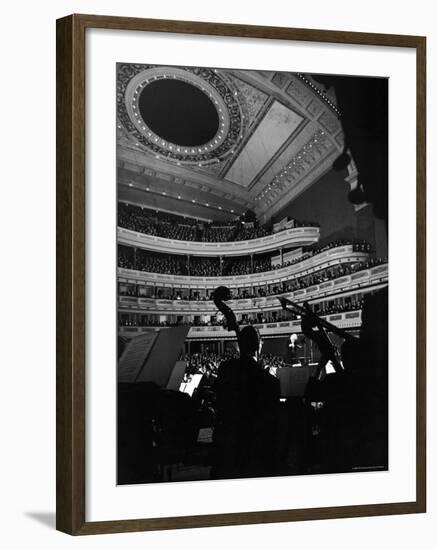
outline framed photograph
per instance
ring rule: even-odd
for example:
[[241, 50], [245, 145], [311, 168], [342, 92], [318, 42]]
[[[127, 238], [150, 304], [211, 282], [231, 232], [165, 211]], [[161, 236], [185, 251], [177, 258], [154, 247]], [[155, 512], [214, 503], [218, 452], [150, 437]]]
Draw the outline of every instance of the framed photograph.
[[424, 37], [84, 15], [73, 15], [57, 20], [57, 529], [73, 535], [426, 512], [425, 292], [426, 42]]

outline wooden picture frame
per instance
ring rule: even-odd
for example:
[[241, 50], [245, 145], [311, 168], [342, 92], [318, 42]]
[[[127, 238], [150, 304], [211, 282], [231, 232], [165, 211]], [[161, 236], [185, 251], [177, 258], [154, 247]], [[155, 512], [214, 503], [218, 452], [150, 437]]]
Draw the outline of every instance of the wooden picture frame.
[[[426, 377], [425, 368], [426, 346], [425, 276], [426, 161], [426, 38], [418, 36], [411, 36], [210, 23], [86, 15], [73, 15], [57, 20], [57, 326], [57, 530], [74, 535], [279, 522], [426, 512]], [[85, 171], [86, 158], [85, 145], [85, 31], [90, 28], [251, 38], [407, 48], [416, 50], [417, 120], [416, 146], [417, 246], [417, 282], [416, 443], [416, 498], [410, 502], [251, 512], [90, 522], [86, 522], [85, 445], [86, 411], [85, 401], [85, 259], [86, 253], [85, 208], [86, 204]]]

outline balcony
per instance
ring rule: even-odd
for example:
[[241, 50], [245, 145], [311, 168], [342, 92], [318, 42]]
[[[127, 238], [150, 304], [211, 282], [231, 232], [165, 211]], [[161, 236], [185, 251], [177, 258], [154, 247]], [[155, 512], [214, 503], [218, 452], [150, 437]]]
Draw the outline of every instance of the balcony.
[[[388, 280], [388, 264], [382, 264], [369, 269], [363, 270], [302, 289], [270, 296], [245, 299], [231, 300], [227, 303], [235, 313], [244, 313], [270, 311], [281, 308], [277, 297], [283, 296], [297, 302], [312, 301], [368, 287], [376, 289], [386, 285]], [[119, 296], [118, 301], [119, 311], [144, 312], [156, 314], [198, 315], [202, 314], [209, 315], [214, 315], [217, 309], [211, 300], [203, 301], [175, 300], [148, 298], [141, 298], [125, 296]]]
[[353, 245], [346, 245], [327, 250], [310, 258], [285, 267], [269, 271], [242, 275], [211, 277], [202, 277], [145, 272], [122, 268], [118, 268], [118, 280], [125, 282], [149, 283], [153, 285], [165, 287], [214, 289], [218, 286], [224, 285], [230, 288], [247, 287], [263, 284], [274, 284], [311, 273], [316, 270], [335, 265], [340, 262], [355, 262], [366, 261], [369, 256], [367, 252], [353, 252]]
[[250, 254], [255, 254], [278, 250], [282, 247], [292, 247], [309, 246], [318, 243], [320, 233], [319, 228], [311, 226], [287, 229], [264, 237], [243, 241], [221, 242], [208, 242], [183, 241], [139, 233], [117, 226], [117, 242], [123, 245], [141, 248], [160, 253], [197, 256], [242, 256]]

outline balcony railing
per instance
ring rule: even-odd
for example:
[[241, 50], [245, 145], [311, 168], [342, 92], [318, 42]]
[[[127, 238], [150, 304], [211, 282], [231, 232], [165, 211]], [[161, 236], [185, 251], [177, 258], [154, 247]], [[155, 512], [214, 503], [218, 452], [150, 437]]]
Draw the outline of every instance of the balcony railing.
[[319, 227], [301, 227], [284, 230], [267, 236], [243, 241], [221, 242], [207, 242], [185, 241], [144, 234], [120, 227], [117, 228], [117, 239], [119, 244], [141, 248], [160, 253], [199, 256], [243, 256], [249, 254], [255, 254], [277, 250], [283, 247], [292, 247], [309, 246], [317, 243], [320, 235]]
[[[235, 333], [229, 332], [221, 326], [192, 326], [188, 332], [187, 339], [194, 340], [204, 340], [221, 339], [236, 340]], [[294, 320], [292, 321], [281, 321], [254, 325], [259, 329], [262, 336], [266, 337], [271, 336], [288, 335], [292, 333], [302, 333], [300, 320]], [[355, 329], [361, 327], [361, 310], [352, 311], [323, 316], [326, 320], [338, 327], [344, 329]], [[131, 337], [135, 336], [144, 332], [148, 332], [152, 330], [165, 330], [170, 327], [138, 327], [128, 326], [119, 328], [119, 334], [124, 336]]]

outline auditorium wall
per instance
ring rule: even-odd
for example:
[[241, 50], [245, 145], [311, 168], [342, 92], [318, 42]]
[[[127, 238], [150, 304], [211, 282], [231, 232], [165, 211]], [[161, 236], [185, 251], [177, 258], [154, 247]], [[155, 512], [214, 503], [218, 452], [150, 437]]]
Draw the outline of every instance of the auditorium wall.
[[330, 170], [310, 187], [284, 208], [274, 217], [274, 221], [278, 221], [286, 216], [300, 220], [317, 221], [320, 225], [320, 241], [322, 245], [333, 240], [341, 238], [354, 239], [352, 238], [364, 239], [370, 242], [378, 255], [386, 256], [385, 231], [383, 222], [380, 223], [374, 219], [371, 206], [367, 205], [357, 211], [347, 197], [351, 187], [345, 180], [347, 170], [338, 172]]

